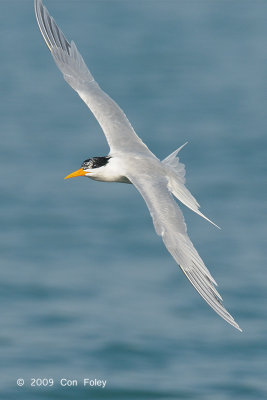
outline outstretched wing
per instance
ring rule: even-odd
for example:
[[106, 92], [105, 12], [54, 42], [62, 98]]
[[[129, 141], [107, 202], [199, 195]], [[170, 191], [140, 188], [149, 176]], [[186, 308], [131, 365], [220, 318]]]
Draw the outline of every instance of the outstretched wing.
[[124, 152], [138, 152], [153, 155], [147, 147], [137, 135], [132, 127], [125, 114], [115, 102], [104, 92], [101, 89], [94, 79], [77, 49], [73, 41], [69, 43], [62, 32], [58, 27], [54, 20], [43, 5], [41, 0], [34, 0], [36, 18], [43, 37], [58, 67], [69, 84], [79, 95], [87, 105], [98, 121], [103, 130], [109, 145], [112, 154]]
[[230, 324], [241, 331], [240, 328], [233, 318], [222, 305], [222, 298], [215, 288], [216, 283], [194, 247], [187, 234], [187, 230], [183, 215], [180, 209], [167, 188], [167, 178], [155, 172], [150, 172], [148, 177], [144, 174], [145, 166], [142, 167], [143, 172], [132, 174], [127, 174], [128, 179], [132, 182], [141, 194], [147, 205], [151, 214], [156, 232], [161, 236], [166, 247], [194, 287], [203, 298], [214, 310], [217, 313]]

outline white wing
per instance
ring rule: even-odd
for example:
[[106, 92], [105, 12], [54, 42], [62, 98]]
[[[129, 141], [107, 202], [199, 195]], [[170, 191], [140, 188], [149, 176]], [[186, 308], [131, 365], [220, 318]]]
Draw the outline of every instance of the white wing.
[[144, 199], [150, 211], [157, 234], [161, 236], [166, 247], [194, 287], [208, 304], [225, 320], [236, 328], [241, 330], [233, 318], [222, 305], [222, 298], [215, 288], [216, 283], [197, 252], [187, 234], [187, 230], [182, 213], [167, 187], [168, 182], [166, 178], [159, 173], [156, 168], [152, 172], [150, 167], [147, 177], [144, 172], [149, 169], [142, 163], [139, 173], [135, 169], [135, 174], [127, 173], [127, 177], [136, 187]]
[[41, 0], [34, 0], [36, 18], [43, 37], [58, 67], [69, 84], [79, 95], [84, 101], [90, 109], [98, 121], [103, 130], [109, 145], [112, 154], [124, 152], [137, 152], [149, 155], [155, 157], [152, 153], [137, 135], [131, 125], [123, 111], [120, 108], [99, 86], [88, 69], [82, 57], [75, 46], [74, 42], [69, 43], [66, 39], [64, 35], [46, 9], [43, 5]]

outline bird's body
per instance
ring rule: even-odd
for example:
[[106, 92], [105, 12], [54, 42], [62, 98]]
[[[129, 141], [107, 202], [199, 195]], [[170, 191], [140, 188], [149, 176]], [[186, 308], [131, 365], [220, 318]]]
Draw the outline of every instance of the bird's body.
[[40, 0], [34, 0], [37, 21], [44, 39], [57, 65], [65, 79], [84, 101], [93, 113], [102, 128], [110, 147], [110, 152], [107, 156], [90, 158], [84, 161], [80, 169], [65, 177], [86, 176], [92, 179], [107, 182], [132, 183], [143, 197], [150, 211], [157, 234], [161, 236], [166, 247], [194, 287], [204, 299], [219, 315], [236, 328], [241, 330], [233, 318], [223, 306], [221, 297], [215, 287], [216, 283], [187, 235], [186, 225], [181, 211], [173, 197], [174, 196], [192, 210], [213, 224], [216, 225], [199, 211], [199, 205], [196, 200], [185, 186], [185, 166], [179, 162], [177, 155], [184, 145], [179, 148], [162, 161], [153, 154], [137, 135], [124, 113], [120, 108], [97, 84], [73, 42], [69, 43]]

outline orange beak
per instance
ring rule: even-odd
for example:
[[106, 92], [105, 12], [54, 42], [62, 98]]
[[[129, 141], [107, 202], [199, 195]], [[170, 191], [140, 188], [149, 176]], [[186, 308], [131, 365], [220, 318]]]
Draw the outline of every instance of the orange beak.
[[68, 175], [63, 179], [66, 179], [71, 178], [79, 176], [84, 176], [89, 172], [84, 171], [81, 167], [80, 169]]

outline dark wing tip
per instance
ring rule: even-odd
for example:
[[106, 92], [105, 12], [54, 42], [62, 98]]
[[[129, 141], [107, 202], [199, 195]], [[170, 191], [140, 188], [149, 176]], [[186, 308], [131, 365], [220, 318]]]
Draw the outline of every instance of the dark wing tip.
[[58, 27], [54, 19], [50, 15], [47, 9], [43, 5], [41, 0], [34, 0], [34, 6], [36, 19], [40, 30], [46, 44], [52, 53], [53, 48], [60, 48], [70, 54], [69, 50], [71, 46], [63, 33]]

